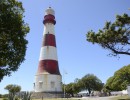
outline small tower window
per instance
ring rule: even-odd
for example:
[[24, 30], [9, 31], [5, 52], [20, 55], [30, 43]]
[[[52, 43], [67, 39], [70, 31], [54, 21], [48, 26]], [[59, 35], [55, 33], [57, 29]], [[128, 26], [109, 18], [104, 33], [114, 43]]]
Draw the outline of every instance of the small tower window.
[[54, 88], [55, 86], [55, 82], [51, 82], [51, 88]]
[[35, 90], [35, 83], [33, 83], [33, 86]]
[[41, 81], [39, 81], [39, 89], [42, 88], [43, 84], [43, 82]]

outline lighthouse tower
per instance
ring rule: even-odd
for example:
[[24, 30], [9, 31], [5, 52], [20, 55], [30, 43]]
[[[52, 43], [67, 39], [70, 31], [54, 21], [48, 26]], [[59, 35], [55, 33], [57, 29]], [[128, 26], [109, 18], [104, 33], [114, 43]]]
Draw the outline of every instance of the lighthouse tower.
[[55, 14], [54, 10], [50, 7], [45, 11], [44, 21], [43, 19], [44, 28], [43, 37], [42, 46], [40, 52], [39, 63], [37, 72], [35, 76], [35, 80], [34, 87], [35, 92], [62, 92], [62, 86], [61, 88], [62, 78], [59, 70], [58, 63], [57, 52], [56, 45], [55, 34], [54, 27], [56, 23], [55, 18]]

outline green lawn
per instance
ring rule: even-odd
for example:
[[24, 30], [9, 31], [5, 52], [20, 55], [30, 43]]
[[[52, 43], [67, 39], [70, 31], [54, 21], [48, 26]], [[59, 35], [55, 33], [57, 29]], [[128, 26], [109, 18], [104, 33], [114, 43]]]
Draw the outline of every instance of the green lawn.
[[[130, 100], [130, 97], [126, 96], [119, 96], [115, 97], [110, 99], [111, 100]], [[78, 99], [83, 100], [79, 98], [74, 99], [72, 98], [70, 98], [66, 99], [68, 98], [53, 98], [51, 99], [42, 99], [45, 100], [80, 100]], [[31, 99], [34, 100], [43, 100], [41, 99]], [[0, 98], [0, 100], [3, 100], [3, 98]]]
[[[42, 99], [45, 100], [78, 100], [80, 98], [74, 99], [70, 98], [66, 99], [68, 98], [53, 98], [51, 99]], [[43, 100], [41, 99], [31, 99], [34, 100]]]
[[[130, 97], [126, 96], [119, 96], [115, 97], [110, 99], [111, 100], [130, 100]], [[42, 99], [45, 100], [80, 100], [78, 99], [82, 100], [82, 99], [78, 98], [75, 99], [71, 98], [66, 99], [68, 98], [64, 99], [65, 98], [54, 98], [52, 99]], [[35, 100], [43, 100], [41, 99], [32, 99]], [[89, 100], [91, 100], [90, 98]], [[85, 99], [83, 99], [83, 100], [84, 100]]]
[[[47, 98], [42, 100], [77, 100], [80, 98], [75, 99], [71, 98], [66, 99], [68, 98], [57, 98], [47, 99]], [[31, 99], [34, 100], [41, 100], [43, 99]], [[3, 98], [0, 98], [0, 100], [3, 100]]]
[[130, 97], [126, 96], [118, 96], [111, 99], [112, 100], [130, 100]]

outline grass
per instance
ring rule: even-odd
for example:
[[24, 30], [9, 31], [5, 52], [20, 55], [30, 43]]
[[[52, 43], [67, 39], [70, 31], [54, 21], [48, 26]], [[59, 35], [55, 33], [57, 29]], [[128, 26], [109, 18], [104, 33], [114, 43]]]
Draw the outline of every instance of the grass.
[[[47, 98], [42, 100], [77, 100], [80, 98], [74, 99], [70, 98], [66, 99], [68, 98], [55, 98], [47, 99]], [[31, 99], [34, 100], [41, 100], [43, 99]]]
[[[118, 96], [118, 97], [110, 98], [110, 100], [130, 100], [130, 98], [127, 97], [127, 96]], [[73, 99], [72, 98], [64, 99], [64, 98], [43, 99], [43, 100], [79, 100], [79, 98]], [[42, 100], [42, 99], [33, 99], [33, 100]], [[80, 99], [80, 100], [85, 100], [85, 99]], [[96, 100], [96, 98], [95, 99], [92, 99], [92, 100]], [[91, 100], [90, 98], [89, 100]], [[88, 99], [87, 100], [88, 100]]]
[[[75, 98], [76, 99], [70, 98], [66, 99], [68, 98], [64, 99], [65, 98], [53, 98], [51, 99], [42, 99], [45, 100], [85, 100], [85, 99]], [[110, 98], [110, 100], [129, 100], [130, 100], [130, 99], [127, 98], [129, 97], [125, 96], [116, 96], [118, 97]], [[86, 100], [90, 100], [93, 99], [91, 100], [96, 100], [96, 97], [95, 99], [91, 98], [90, 99], [86, 99]], [[31, 99], [34, 100], [43, 100], [41, 99]]]
[[[42, 99], [45, 100], [78, 100], [78, 97], [77, 99], [73, 99], [69, 98], [68, 99], [60, 98], [54, 98], [50, 99]], [[34, 100], [43, 100], [41, 99], [31, 99]], [[3, 100], [3, 98], [0, 98], [0, 100]]]
[[[126, 96], [119, 96], [115, 97], [109, 99], [111, 100], [130, 100], [130, 97]], [[61, 98], [54, 98], [50, 99], [42, 99], [45, 100], [79, 100], [79, 98], [74, 99], [72, 98], [67, 98], [69, 99], [65, 98], [67, 99]], [[41, 99], [32, 99], [35, 100], [43, 100]], [[81, 98], [80, 100], [82, 100]], [[90, 99], [89, 98], [89, 100], [90, 100]], [[93, 99], [92, 98], [92, 100], [93, 100]], [[96, 100], [96, 99], [95, 98], [95, 100]]]
[[[47, 98], [42, 100], [78, 100], [80, 99], [78, 98], [74, 99], [70, 98], [66, 99], [68, 98], [55, 98], [47, 99]], [[43, 99], [31, 99], [34, 100], [41, 100]], [[3, 100], [3, 98], [0, 98], [0, 100]]]
[[[126, 96], [119, 96], [115, 97], [109, 99], [111, 100], [130, 100], [130, 97]], [[67, 98], [69, 99], [65, 98], [57, 98], [47, 99], [47, 98], [42, 100], [78, 100], [80, 99], [78, 98], [75, 99], [71, 98]], [[34, 100], [41, 100], [43, 99], [31, 99]], [[0, 98], [0, 100], [3, 100], [3, 98]], [[82, 100], [81, 98], [80, 100]], [[95, 100], [96, 100], [96, 99], [95, 98]]]
[[112, 100], [130, 100], [130, 97], [126, 96], [118, 96], [111, 99]]

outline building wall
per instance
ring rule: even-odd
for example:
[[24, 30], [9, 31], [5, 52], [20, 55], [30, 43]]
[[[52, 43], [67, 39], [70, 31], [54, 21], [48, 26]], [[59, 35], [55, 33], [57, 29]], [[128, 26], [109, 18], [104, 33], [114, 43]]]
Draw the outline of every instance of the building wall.
[[61, 92], [62, 90], [62, 80], [61, 82], [62, 78], [61, 75], [57, 75], [45, 73], [43, 74], [37, 74], [35, 77], [35, 81], [34, 88], [35, 92]]
[[57, 52], [55, 51], [57, 51], [55, 47], [51, 46], [45, 46], [41, 48], [40, 54], [39, 61], [42, 60], [51, 59], [52, 60], [56, 60], [57, 61], [58, 60], [57, 56]]
[[55, 33], [54, 28], [55, 28], [54, 24], [50, 23], [46, 23], [44, 26], [44, 30], [43, 35], [45, 34], [49, 34], [47, 33], [55, 35]]

